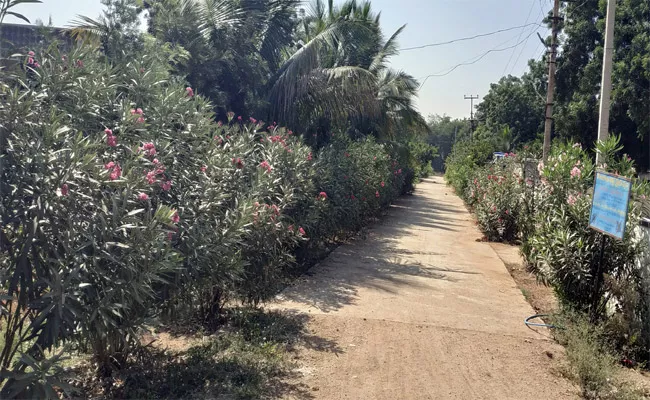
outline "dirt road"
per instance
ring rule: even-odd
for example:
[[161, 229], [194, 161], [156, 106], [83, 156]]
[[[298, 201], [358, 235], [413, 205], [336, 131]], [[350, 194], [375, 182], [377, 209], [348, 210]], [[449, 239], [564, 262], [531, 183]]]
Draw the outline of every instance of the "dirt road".
[[534, 313], [516, 286], [501, 260], [488, 244], [477, 241], [481, 236], [464, 204], [445, 184], [442, 178], [436, 177], [422, 182], [414, 195], [402, 198], [367, 238], [339, 248], [296, 284], [283, 292], [272, 307], [311, 315], [309, 330], [321, 340], [299, 350], [298, 358], [300, 380], [316, 399], [553, 399], [576, 398], [576, 389], [554, 371], [561, 348], [550, 340], [544, 330], [534, 331], [523, 325], [523, 319]]

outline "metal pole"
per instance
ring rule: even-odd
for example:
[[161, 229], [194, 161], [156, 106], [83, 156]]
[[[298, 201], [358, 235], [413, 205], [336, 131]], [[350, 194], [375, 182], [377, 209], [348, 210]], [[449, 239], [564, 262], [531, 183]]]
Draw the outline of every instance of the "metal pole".
[[594, 282], [594, 291], [592, 295], [591, 313], [592, 313], [591, 317], [593, 322], [596, 322], [599, 316], [599, 308], [601, 299], [599, 295], [600, 293], [603, 281], [603, 270], [604, 256], [606, 244], [607, 237], [605, 234], [601, 234], [602, 238], [601, 239], [600, 249], [599, 253], [598, 260], [595, 271]]
[[[611, 81], [612, 65], [614, 46], [614, 30], [615, 20], [616, 0], [608, 0], [604, 49], [600, 99], [598, 137], [599, 142], [605, 141], [608, 137], [611, 93], [612, 85]], [[603, 161], [601, 153], [596, 153], [596, 165], [598, 166]]]
[[557, 43], [559, 11], [560, 0], [554, 0], [553, 16], [552, 23], [552, 36], [549, 63], [549, 70], [547, 96], [546, 104], [544, 136], [543, 151], [543, 160], [546, 161], [550, 151], [551, 137], [551, 131], [553, 120], [553, 107], [555, 84], [556, 59], [557, 49]]

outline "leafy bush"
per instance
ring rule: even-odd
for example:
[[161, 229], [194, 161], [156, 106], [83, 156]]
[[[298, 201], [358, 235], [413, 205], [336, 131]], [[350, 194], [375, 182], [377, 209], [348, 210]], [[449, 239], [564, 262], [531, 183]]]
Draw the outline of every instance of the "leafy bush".
[[[116, 66], [108, 65], [101, 54], [84, 46], [62, 55], [55, 46], [41, 53], [24, 55], [22, 69], [3, 76], [0, 88], [0, 164], [1, 184], [0, 269], [4, 346], [0, 355], [4, 396], [37, 396], [53, 387], [38, 380], [54, 369], [57, 359], [48, 357], [51, 349], [69, 343], [92, 354], [102, 378], [125, 365], [139, 343], [140, 332], [155, 317], [197, 316], [206, 322], [217, 322], [223, 306], [229, 299], [256, 304], [269, 298], [281, 287], [298, 246], [329, 240], [358, 227], [403, 192], [405, 167], [393, 148], [370, 139], [357, 141], [341, 138], [316, 154], [289, 130], [231, 114], [226, 124], [215, 121], [210, 102], [169, 74], [169, 65], [179, 54], [170, 47], [147, 39], [143, 53]], [[48, 371], [40, 375], [32, 372], [41, 366]]]
[[518, 221], [521, 205], [521, 174], [517, 158], [513, 153], [505, 158], [483, 168], [476, 169], [469, 178], [473, 177], [466, 190], [465, 196], [467, 203], [474, 207], [479, 227], [489, 241], [513, 241], [519, 236]]
[[592, 324], [586, 315], [570, 311], [565, 311], [553, 322], [563, 328], [554, 330], [556, 339], [565, 347], [566, 351], [567, 364], [563, 371], [567, 377], [579, 384], [582, 392], [582, 397], [587, 399], [632, 400], [645, 398], [641, 392], [621, 379], [616, 358], [613, 354], [613, 350], [607, 344], [607, 332], [602, 325]]
[[[641, 293], [642, 272], [637, 260], [643, 249], [636, 235], [640, 212], [639, 199], [647, 195], [647, 184], [634, 183], [625, 236], [622, 241], [611, 239], [607, 240], [603, 260], [604, 283], [597, 294], [595, 284], [598, 258], [603, 235], [588, 228], [591, 204], [594, 166], [588, 154], [578, 145], [561, 144], [554, 147], [546, 164], [540, 164], [541, 184], [539, 188], [540, 198], [534, 232], [526, 238], [523, 253], [530, 267], [540, 278], [553, 286], [562, 303], [584, 312], [590, 311], [594, 317], [606, 320], [605, 328], [618, 348], [636, 351], [640, 342], [642, 319], [647, 318], [642, 311], [643, 303], [639, 301]], [[613, 137], [597, 146], [604, 159], [601, 168], [629, 177], [634, 175], [634, 165], [627, 156], [619, 157], [618, 138]], [[597, 309], [591, 308], [594, 298], [598, 300]]]
[[461, 141], [455, 144], [451, 153], [446, 160], [445, 165], [446, 168], [445, 177], [447, 181], [455, 190], [458, 195], [463, 196], [470, 182], [470, 177], [473, 173], [475, 169], [484, 165], [493, 158], [494, 146], [490, 140], [472, 140], [470, 141]]
[[392, 158], [386, 146], [370, 138], [358, 141], [352, 141], [340, 135], [330, 146], [322, 149], [318, 156], [315, 184], [318, 192], [318, 204], [323, 215], [316, 229], [317, 235], [324, 237], [336, 236], [342, 230], [358, 229], [363, 223], [365, 219], [373, 215], [383, 207], [388, 205], [401, 193], [405, 178], [401, 165], [397, 160]]

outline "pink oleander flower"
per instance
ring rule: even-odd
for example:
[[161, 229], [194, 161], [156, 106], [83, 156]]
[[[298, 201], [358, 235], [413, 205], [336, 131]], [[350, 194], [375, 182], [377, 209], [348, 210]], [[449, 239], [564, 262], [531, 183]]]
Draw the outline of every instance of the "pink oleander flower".
[[137, 200], [145, 201], [149, 200], [149, 196], [145, 193], [139, 193], [137, 197], [139, 199]]
[[301, 236], [304, 236], [306, 234], [305, 230], [301, 227], [299, 227], [298, 231]]
[[156, 172], [157, 171], [153, 170], [146, 173], [146, 179], [149, 184], [154, 184], [156, 181]]
[[238, 121], [241, 122], [242, 120], [242, 116], [238, 116]]
[[201, 172], [205, 173], [207, 171], [207, 167], [208, 166], [204, 165], [200, 168]]
[[111, 180], [116, 180], [121, 176], [122, 172], [121, 168], [117, 163], [112, 169], [112, 171], [109, 176]]
[[384, 187], [385, 185], [386, 184], [382, 181], [380, 184], [381, 187]]
[[259, 164], [260, 168], [265, 169], [266, 172], [270, 172], [272, 171], [272, 167], [271, 166], [268, 162], [269, 161], [263, 161], [260, 165]]
[[194, 96], [194, 92], [192, 88], [191, 87], [187, 87], [186, 89], [186, 93], [188, 97], [192, 97]]
[[326, 200], [327, 198], [328, 197], [326, 192], [322, 191], [321, 191], [318, 196], [319, 199], [322, 200]]
[[35, 56], [35, 52], [33, 51], [29, 51], [28, 54], [28, 56], [33, 57]]
[[294, 231], [294, 227], [293, 225], [289, 225], [287, 229], [289, 232], [293, 233]]
[[159, 164], [159, 160], [156, 158], [155, 157], [152, 161], [153, 164]]
[[574, 206], [577, 201], [577, 197], [573, 195], [569, 195], [567, 201], [568, 204]]
[[157, 153], [155, 147], [154, 143], [150, 142], [145, 142], [147, 143], [143, 143], [142, 150], [144, 150], [147, 156], [153, 156]]
[[107, 145], [110, 147], [116, 147], [117, 145], [117, 139], [115, 136], [111, 135], [107, 135]]
[[310, 161], [314, 158], [313, 157], [312, 152], [310, 152], [307, 157], [307, 160]]
[[[233, 158], [232, 161], [233, 165], [235, 165], [237, 169], [243, 169], [244, 165], [244, 163], [242, 159], [240, 158]], [[261, 165], [259, 165], [263, 168], [267, 168]], [[267, 164], [268, 166], [268, 163]], [[270, 169], [270, 166], [269, 167]]]
[[376, 191], [375, 196], [377, 199], [378, 197], [379, 199], [380, 195], [379, 191]]
[[111, 161], [112, 162], [108, 162], [104, 167], [108, 170], [109, 169], [113, 169], [115, 165], [115, 162]]
[[171, 219], [173, 223], [178, 223], [180, 221], [180, 217], [177, 211], [175, 209]]
[[578, 177], [578, 179], [581, 175], [581, 169], [576, 166], [575, 165], [571, 171], [571, 177]]
[[256, 124], [257, 122], [257, 120], [255, 118], [251, 117], [250, 116], [249, 120], [251, 123]]
[[171, 189], [172, 183], [171, 181], [166, 181], [162, 183], [161, 187], [163, 191], [169, 191]]
[[107, 128], [104, 131], [105, 134], [109, 136], [112, 136], [113, 135], [113, 131], [111, 129]]
[[67, 196], [69, 192], [69, 188], [67, 184], [63, 184], [60, 189], [61, 195], [62, 196]]

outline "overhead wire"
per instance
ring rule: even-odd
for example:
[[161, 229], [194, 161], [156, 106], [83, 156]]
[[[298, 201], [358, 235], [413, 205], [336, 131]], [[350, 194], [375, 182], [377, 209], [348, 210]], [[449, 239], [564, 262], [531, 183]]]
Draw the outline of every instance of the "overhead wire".
[[533, 25], [542, 26], [538, 23], [527, 23], [527, 24], [499, 30], [477, 35], [455, 39], [443, 42], [440, 42], [423, 45], [403, 48], [399, 49], [399, 51], [406, 51], [420, 49], [430, 47], [435, 47], [454, 43], [462, 41], [472, 40], [477, 38], [491, 36], [496, 34], [505, 32], [517, 29], [522, 29]]
[[[470, 65], [474, 64], [482, 59], [489, 54], [496, 52], [500, 52], [509, 50], [516, 47], [522, 43], [530, 37], [534, 32], [529, 33], [525, 38], [513, 45], [503, 48], [495, 48], [491, 49], [480, 55], [476, 57], [471, 58], [464, 62], [455, 65], [445, 72], [443, 73], [438, 73], [427, 75], [422, 83], [419, 87], [420, 89], [430, 77], [440, 77], [445, 76], [449, 74], [461, 66]], [[503, 43], [506, 43], [512, 40], [512, 37], [511, 39]]]
[[[533, 9], [535, 5], [535, 1], [534, 0], [531, 2], [531, 6], [530, 8], [524, 24], [527, 24], [530, 17]], [[514, 48], [502, 73], [502, 75], [505, 75], [505, 73], [516, 50]], [[524, 32], [525, 28], [522, 28], [517, 39], [518, 41], [521, 37], [521, 36]]]
[[[521, 49], [510, 70], [510, 75], [514, 71], [515, 67], [516, 66], [518, 61], [523, 53], [524, 50], [526, 46], [527, 41], [526, 41], [521, 48]], [[543, 13], [543, 11], [540, 7], [540, 12], [537, 17], [536, 20], [539, 20]], [[538, 50], [535, 50], [535, 54], [537, 51]]]

